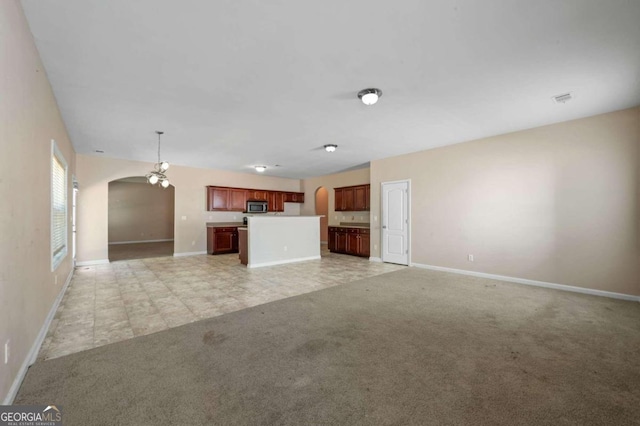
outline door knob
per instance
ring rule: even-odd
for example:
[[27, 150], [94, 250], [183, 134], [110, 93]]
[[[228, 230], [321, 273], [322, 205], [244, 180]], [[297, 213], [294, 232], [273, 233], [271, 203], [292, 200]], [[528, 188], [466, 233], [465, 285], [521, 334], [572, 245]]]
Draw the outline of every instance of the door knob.
[[388, 227], [385, 225], [384, 224], [382, 228], [385, 229]]

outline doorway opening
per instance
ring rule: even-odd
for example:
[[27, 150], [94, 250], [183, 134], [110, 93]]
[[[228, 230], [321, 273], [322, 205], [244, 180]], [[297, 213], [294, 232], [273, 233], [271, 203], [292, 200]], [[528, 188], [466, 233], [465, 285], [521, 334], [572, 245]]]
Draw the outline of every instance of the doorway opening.
[[328, 190], [321, 186], [316, 190], [315, 195], [315, 215], [321, 215], [320, 220], [320, 236], [321, 244], [325, 247], [328, 243], [328, 217], [329, 213], [328, 202]]
[[171, 184], [167, 189], [148, 184], [145, 177], [129, 177], [108, 182], [108, 256], [110, 261], [137, 259], [154, 257], [173, 256], [174, 251], [175, 189]]

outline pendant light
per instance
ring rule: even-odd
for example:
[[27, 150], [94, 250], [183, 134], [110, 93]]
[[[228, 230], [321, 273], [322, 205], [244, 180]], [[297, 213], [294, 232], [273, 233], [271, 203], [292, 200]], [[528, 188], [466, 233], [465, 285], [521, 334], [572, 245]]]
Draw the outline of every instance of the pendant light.
[[165, 174], [169, 167], [169, 163], [165, 161], [160, 161], [160, 150], [161, 140], [160, 142], [161, 135], [165, 132], [159, 131], [155, 131], [158, 135], [158, 162], [154, 166], [154, 170], [148, 173], [146, 176], [148, 183], [153, 185], [158, 184], [163, 188], [167, 188], [170, 184], [169, 180]]

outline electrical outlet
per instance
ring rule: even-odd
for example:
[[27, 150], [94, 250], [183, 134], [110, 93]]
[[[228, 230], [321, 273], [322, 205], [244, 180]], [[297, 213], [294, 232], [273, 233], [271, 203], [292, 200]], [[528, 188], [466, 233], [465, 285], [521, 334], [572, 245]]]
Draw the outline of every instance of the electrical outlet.
[[195, 244], [195, 241], [192, 241], [192, 246], [196, 245]]
[[10, 340], [7, 340], [4, 347], [4, 363], [7, 364], [8, 364], [9, 358], [10, 353], [9, 352], [10, 347], [9, 346]]
[[377, 244], [374, 244], [374, 250], [377, 250]]
[[56, 275], [54, 275], [54, 284], [57, 285], [58, 283], [58, 276]]
[[468, 257], [468, 261], [473, 262], [474, 260], [474, 256], [471, 254], [469, 254]]
[[287, 246], [284, 246], [284, 251], [287, 252], [288, 248]]
[[186, 219], [187, 221], [187, 216], [181, 216], [181, 220], [185, 221]]

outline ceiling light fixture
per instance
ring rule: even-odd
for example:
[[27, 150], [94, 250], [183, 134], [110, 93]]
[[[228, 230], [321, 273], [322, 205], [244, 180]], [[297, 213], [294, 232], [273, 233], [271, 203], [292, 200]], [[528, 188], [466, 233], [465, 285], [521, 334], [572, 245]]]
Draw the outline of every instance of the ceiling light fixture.
[[154, 170], [150, 172], [145, 176], [147, 179], [148, 183], [153, 185], [158, 184], [163, 188], [167, 188], [170, 184], [168, 179], [165, 173], [169, 167], [169, 163], [160, 160], [160, 137], [165, 132], [159, 131], [155, 131], [158, 135], [158, 162], [154, 166]]
[[328, 152], [334, 152], [336, 150], [337, 146], [338, 145], [332, 144], [326, 144], [325, 146], [324, 144], [324, 149]]
[[365, 105], [369, 106], [375, 104], [382, 95], [382, 90], [375, 88], [370, 88], [359, 91], [357, 96]]
[[262, 165], [260, 166], [255, 166], [255, 170], [260, 173], [264, 172], [267, 168], [267, 166]]

